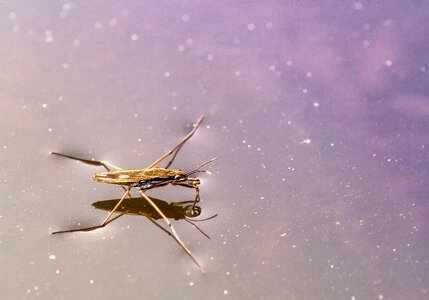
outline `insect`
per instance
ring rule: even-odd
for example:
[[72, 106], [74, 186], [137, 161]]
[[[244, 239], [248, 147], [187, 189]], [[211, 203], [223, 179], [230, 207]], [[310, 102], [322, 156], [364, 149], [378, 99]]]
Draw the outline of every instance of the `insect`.
[[[168, 225], [170, 234], [195, 263], [200, 271], [204, 272], [203, 268], [190, 251], [181, 240], [172, 224], [160, 208], [145, 193], [145, 191], [170, 184], [176, 186], [191, 188], [195, 190], [195, 198], [191, 205], [187, 207], [187, 215], [191, 216], [199, 214], [196, 204], [200, 201], [200, 193], [199, 189], [200, 179], [190, 176], [198, 172], [208, 172], [200, 169], [217, 158], [214, 158], [202, 164], [196, 168], [188, 172], [180, 170], [168, 169], [183, 146], [193, 135], [203, 121], [204, 116], [200, 116], [193, 128], [178, 144], [165, 154], [158, 159], [145, 169], [131, 169], [125, 170], [107, 162], [99, 160], [89, 160], [55, 152], [51, 152], [52, 154], [83, 162], [87, 164], [104, 167], [107, 172], [96, 173], [92, 178], [94, 181], [104, 183], [119, 185], [125, 192], [122, 197], [111, 210], [100, 224], [95, 226], [53, 232], [52, 234], [67, 233], [81, 231], [91, 231], [105, 226], [112, 221], [112, 215], [116, 212], [127, 197], [132, 199], [131, 192], [131, 188], [139, 188], [139, 193], [142, 199], [146, 201]], [[165, 168], [157, 167], [158, 164], [172, 154], [172, 157]]]

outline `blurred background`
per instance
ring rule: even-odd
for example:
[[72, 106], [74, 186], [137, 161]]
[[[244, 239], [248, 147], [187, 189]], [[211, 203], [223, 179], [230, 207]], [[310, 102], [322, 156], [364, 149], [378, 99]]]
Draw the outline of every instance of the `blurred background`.
[[[424, 1], [117, 1], [1, 1], [0, 6], [0, 202], [0, 279], [3, 299], [353, 299], [428, 299], [429, 243], [428, 132], [429, 128], [428, 69], [429, 59], [429, 4]], [[201, 174], [202, 219], [219, 213], [217, 218], [197, 224], [212, 238], [208, 240], [187, 222], [173, 221], [177, 231], [207, 272], [202, 274], [173, 240], [143, 216], [124, 216], [99, 231], [51, 236], [52, 231], [99, 224], [106, 213], [91, 207], [93, 202], [122, 197], [121, 188], [93, 182], [90, 177], [103, 169], [51, 155], [51, 151], [104, 160], [124, 168], [146, 168], [187, 134], [201, 114], [207, 117], [193, 138], [184, 147], [172, 167], [189, 171], [210, 158], [220, 158], [206, 167], [213, 175]], [[170, 202], [193, 200], [193, 190], [168, 187], [150, 191], [148, 195]]]

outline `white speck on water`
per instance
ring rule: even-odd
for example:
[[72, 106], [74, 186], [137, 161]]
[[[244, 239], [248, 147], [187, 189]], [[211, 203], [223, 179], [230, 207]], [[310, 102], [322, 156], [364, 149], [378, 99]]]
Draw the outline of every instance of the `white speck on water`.
[[279, 235], [282, 237], [284, 237], [288, 234], [285, 232]]
[[246, 142], [246, 140], [242, 140], [242, 143], [245, 144]]
[[52, 132], [52, 128], [48, 128], [48, 132]]
[[331, 147], [335, 147], [333, 146], [336, 144], [332, 143], [330, 145]]
[[129, 14], [129, 10], [127, 9], [123, 9], [121, 10], [121, 14], [123, 17], [127, 17]]
[[310, 144], [311, 143], [311, 139], [307, 138], [308, 139], [304, 139], [304, 140], [299, 143], [301, 144]]
[[109, 25], [113, 27], [117, 25], [117, 20], [115, 19], [110, 19], [109, 21]]
[[100, 22], [96, 22], [94, 25], [95, 29], [99, 30], [100, 29], [102, 28], [102, 24]]
[[135, 118], [138, 118], [139, 115], [136, 113], [134, 115]]
[[179, 108], [177, 106], [173, 106], [173, 111], [175, 111]]
[[378, 294], [378, 299], [382, 300], [383, 298], [384, 300], [384, 297], [381, 293], [379, 296]]
[[214, 55], [210, 54], [208, 56], [207, 54], [207, 59], [211, 61], [212, 60], [214, 59]]
[[57, 274], [61, 273], [59, 272], [61, 271], [57, 269], [55, 272]]
[[308, 93], [308, 89], [307, 88], [303, 88], [305, 89], [302, 89], [302, 91], [304, 94]]
[[393, 24], [393, 20], [391, 19], [386, 19], [383, 23], [384, 26], [389, 27], [387, 26], [392, 26]]
[[183, 52], [185, 50], [185, 46], [181, 44], [182, 45], [179, 45], [177, 49], [178, 49], [179, 52]]
[[342, 224], [338, 221], [336, 221], [335, 223], [336, 225], [340, 225]]
[[39, 290], [39, 287], [38, 286], [34, 286], [33, 288], [35, 291]]
[[251, 23], [247, 25], [247, 29], [250, 31], [254, 31], [255, 29], [255, 24]]
[[386, 60], [385, 64], [387, 64], [385, 65], [389, 67], [392, 66], [393, 62], [390, 60]]
[[332, 270], [334, 267], [334, 265], [331, 264], [330, 267]]
[[364, 7], [363, 6], [361, 2], [355, 2], [354, 5], [354, 9], [356, 10], [360, 10]]
[[188, 22], [190, 19], [190, 15], [186, 14], [182, 15], [182, 18], [181, 18], [183, 22]]
[[306, 77], [311, 78], [312, 76], [312, 72], [307, 72], [306, 75]]
[[65, 11], [70, 11], [71, 9], [71, 4], [69, 3], [64, 3], [62, 7], [62, 10]]
[[31, 293], [31, 291], [32, 290], [28, 289], [26, 290], [27, 294]]
[[425, 66], [421, 66], [420, 69], [421, 72], [426, 72], [426, 67]]
[[241, 74], [242, 73], [238, 70], [237, 69], [234, 73], [235, 76], [240, 76]]
[[53, 254], [49, 255], [49, 257], [50, 260], [55, 260], [56, 258], [57, 257]]
[[192, 286], [194, 285], [194, 282], [190, 281], [192, 282], [189, 282], [189, 285]]
[[229, 294], [228, 293], [228, 290], [224, 290], [223, 293], [225, 295]]
[[286, 65], [288, 66], [292, 66], [293, 64], [294, 63], [290, 60], [287, 60]]
[[45, 35], [45, 42], [48, 43], [52, 43], [53, 41], [53, 37], [51, 35], [47, 35], [46, 37]]
[[270, 71], [275, 71], [276, 70], [276, 66], [274, 65], [270, 65], [269, 68]]
[[95, 283], [93, 282], [95, 281], [91, 279], [89, 282], [91, 284]]
[[47, 104], [42, 104], [42, 107], [45, 108], [47, 107]]
[[296, 248], [296, 245], [294, 244], [293, 243], [292, 248]]
[[318, 102], [314, 102], [313, 105], [313, 107], [320, 107], [320, 103]]
[[171, 74], [169, 71], [165, 71], [167, 72], [164, 72], [164, 76], [168, 78], [169, 76], [170, 78]]
[[138, 35], [136, 34], [132, 34], [130, 38], [132, 41], [137, 41], [138, 39]]
[[15, 20], [17, 16], [15, 12], [10, 12], [8, 15], [9, 20], [13, 21], [14, 20]]

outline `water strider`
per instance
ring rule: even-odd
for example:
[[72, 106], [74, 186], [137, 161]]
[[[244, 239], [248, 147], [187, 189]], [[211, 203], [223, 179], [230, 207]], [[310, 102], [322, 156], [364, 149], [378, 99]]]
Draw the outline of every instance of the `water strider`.
[[[110, 211], [104, 220], [98, 225], [89, 227], [58, 231], [51, 233], [55, 234], [82, 231], [89, 231], [104, 227], [113, 220], [112, 216], [120, 207], [128, 196], [131, 200], [131, 188], [139, 188], [139, 193], [142, 199], [151, 205], [158, 215], [167, 223], [169, 230], [166, 230], [192, 259], [201, 272], [205, 271], [190, 251], [181, 240], [172, 224], [167, 217], [154, 201], [149, 198], [145, 193], [147, 190], [164, 186], [169, 184], [189, 188], [195, 189], [195, 198], [191, 205], [187, 206], [187, 216], [195, 216], [199, 214], [196, 204], [200, 201], [200, 194], [198, 186], [201, 183], [199, 179], [191, 176], [198, 172], [208, 172], [201, 170], [202, 167], [216, 159], [216, 157], [202, 164], [189, 172], [185, 172], [181, 170], [169, 169], [170, 166], [183, 146], [193, 135], [200, 125], [204, 118], [202, 115], [197, 121], [194, 127], [178, 144], [165, 154], [158, 159], [145, 169], [131, 169], [125, 170], [107, 162], [99, 160], [92, 160], [79, 158], [72, 156], [55, 152], [53, 154], [83, 162], [91, 165], [102, 166], [108, 171], [95, 174], [92, 179], [98, 182], [118, 185], [122, 187], [125, 192], [122, 197]], [[172, 157], [165, 168], [157, 167], [158, 164], [172, 154]]]

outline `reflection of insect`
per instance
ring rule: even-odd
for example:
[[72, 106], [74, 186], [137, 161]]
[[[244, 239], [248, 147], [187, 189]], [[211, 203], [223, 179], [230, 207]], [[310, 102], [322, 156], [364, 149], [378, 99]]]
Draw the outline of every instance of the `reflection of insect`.
[[[95, 226], [54, 232], [53, 234], [81, 231], [89, 231], [104, 227], [111, 219], [112, 214], [116, 212], [127, 196], [131, 198], [130, 190], [134, 187], [139, 188], [140, 196], [148, 202], [169, 226], [169, 231], [171, 235], [179, 244], [182, 248], [192, 259], [201, 271], [204, 270], [189, 250], [180, 239], [173, 226], [163, 212], [144, 192], [150, 189], [160, 187], [169, 184], [195, 189], [196, 194], [192, 205], [188, 207], [188, 215], [192, 216], [198, 214], [196, 203], [200, 201], [200, 197], [198, 185], [200, 184], [200, 179], [188, 177], [198, 172], [207, 172], [199, 169], [205, 165], [214, 160], [215, 158], [204, 163], [190, 172], [186, 172], [179, 170], [174, 170], [168, 168], [173, 162], [179, 152], [185, 143], [195, 132], [200, 125], [204, 117], [201, 116], [189, 134], [172, 149], [158, 159], [145, 169], [134, 169], [124, 170], [109, 163], [99, 160], [91, 160], [79, 158], [68, 155], [52, 152], [53, 154], [80, 161], [92, 165], [103, 166], [108, 172], [97, 173], [91, 178], [95, 181], [105, 183], [120, 185], [125, 191], [123, 196], [108, 214], [101, 224]], [[172, 158], [165, 168], [156, 167], [156, 165], [172, 154]], [[112, 171], [111, 168], [116, 169]]]
[[[170, 203], [160, 199], [149, 197], [164, 214], [167, 218], [177, 220], [184, 220], [191, 224], [205, 236], [210, 239], [210, 237], [197, 226], [194, 222], [206, 221], [217, 216], [217, 214], [205, 219], [189, 219], [197, 217], [201, 214], [201, 208], [198, 206], [195, 207], [193, 212], [191, 214], [191, 208], [193, 201], [172, 202]], [[112, 222], [125, 214], [143, 216], [149, 219], [153, 223], [168, 234], [172, 234], [155, 221], [162, 218], [152, 206], [145, 202], [141, 201], [141, 198], [126, 198], [116, 210], [119, 215], [109, 220], [108, 223]], [[97, 209], [104, 210], [109, 212], [116, 206], [120, 199], [114, 199], [110, 200], [104, 200], [91, 203]]]

